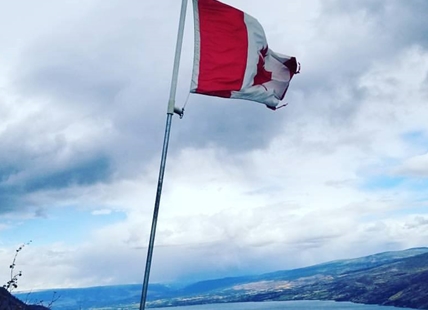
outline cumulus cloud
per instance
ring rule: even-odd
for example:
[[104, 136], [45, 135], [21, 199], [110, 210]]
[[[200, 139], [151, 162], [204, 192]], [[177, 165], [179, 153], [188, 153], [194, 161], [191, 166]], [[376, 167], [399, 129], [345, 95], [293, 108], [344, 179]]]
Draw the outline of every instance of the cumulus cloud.
[[[186, 281], [299, 267], [330, 260], [425, 245], [427, 196], [414, 182], [427, 179], [426, 140], [428, 133], [426, 109], [428, 66], [426, 5], [425, 1], [365, 1], [353, 2], [308, 0], [285, 3], [273, 0], [276, 10], [269, 10], [259, 1], [230, 0], [231, 4], [258, 18], [263, 25], [272, 50], [298, 56], [303, 72], [294, 78], [287, 96], [288, 106], [274, 113], [257, 103], [190, 95], [183, 120], [174, 117], [161, 206], [152, 276], [153, 281]], [[36, 218], [54, 222], [53, 210], [79, 209], [98, 219], [107, 218], [119, 211], [126, 216], [96, 227], [87, 227], [86, 238], [73, 243], [36, 241], [21, 253], [29, 288], [85, 286], [118, 283], [141, 282], [155, 194], [179, 8], [177, 1], [150, 3], [130, 1], [107, 3], [90, 1], [78, 7], [68, 1], [61, 4], [53, 1], [33, 9], [40, 12], [37, 19], [27, 14], [32, 27], [24, 27], [2, 14], [20, 43], [11, 36], [2, 38], [0, 48], [5, 56], [0, 62], [6, 69], [0, 76], [0, 192], [1, 233], [0, 262], [6, 264], [16, 246], [6, 239], [10, 228], [19, 224], [25, 234], [26, 221]], [[189, 9], [177, 97], [178, 107], [186, 101], [192, 62], [193, 45], [191, 13]], [[61, 236], [71, 232], [62, 230], [53, 232]], [[9, 4], [11, 11], [19, 9], [15, 4]]]
[[405, 160], [401, 167], [397, 169], [396, 173], [403, 175], [408, 175], [418, 177], [426, 178], [428, 175], [428, 154], [422, 154], [424, 155], [419, 155], [409, 158]]

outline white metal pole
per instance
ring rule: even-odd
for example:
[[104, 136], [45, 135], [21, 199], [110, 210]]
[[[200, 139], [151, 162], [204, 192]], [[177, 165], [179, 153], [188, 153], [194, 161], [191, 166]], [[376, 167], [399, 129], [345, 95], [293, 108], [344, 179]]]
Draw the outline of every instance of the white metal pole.
[[187, 4], [187, 0], [182, 0], [182, 4], [177, 38], [176, 47], [170, 93], [168, 105], [166, 125], [160, 167], [155, 203], [152, 222], [149, 244], [148, 247], [146, 264], [141, 297], [140, 306], [140, 310], [144, 310], [146, 302], [147, 296], [151, 264], [153, 253], [157, 221], [161, 196], [168, 149], [169, 139], [171, 126], [172, 116], [174, 114], [176, 90], [177, 86], [178, 75], [184, 30], [186, 12]]

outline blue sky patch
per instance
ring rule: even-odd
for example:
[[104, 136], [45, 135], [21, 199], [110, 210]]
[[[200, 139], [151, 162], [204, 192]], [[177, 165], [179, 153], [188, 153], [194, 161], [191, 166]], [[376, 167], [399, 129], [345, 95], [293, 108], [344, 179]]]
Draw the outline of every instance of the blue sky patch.
[[421, 130], [419, 131], [411, 131], [406, 133], [402, 135], [403, 140], [407, 143], [413, 146], [421, 147], [422, 149], [426, 151], [428, 146], [428, 133], [425, 132]]
[[385, 176], [377, 176], [370, 178], [369, 178], [360, 186], [364, 190], [377, 190], [390, 189], [395, 188], [399, 186], [405, 181], [404, 177], [387, 176], [383, 175]]
[[68, 207], [64, 208], [58, 208], [42, 213], [46, 215], [25, 220], [14, 221], [12, 220], [0, 222], [8, 227], [3, 230], [0, 238], [0, 242], [4, 244], [19, 244], [31, 240], [38, 245], [48, 244], [56, 242], [63, 242], [69, 244], [76, 244], [81, 242], [86, 239], [88, 235], [95, 229], [111, 224], [122, 221], [126, 219], [126, 214], [122, 212], [118, 212], [114, 211], [108, 214], [93, 215], [91, 210], [84, 210], [81, 208]]

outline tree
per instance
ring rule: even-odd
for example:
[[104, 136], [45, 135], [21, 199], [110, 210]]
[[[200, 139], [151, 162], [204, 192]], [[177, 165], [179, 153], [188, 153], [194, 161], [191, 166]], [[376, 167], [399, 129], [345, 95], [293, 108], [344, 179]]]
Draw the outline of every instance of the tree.
[[22, 276], [22, 271], [16, 272], [15, 273], [16, 262], [18, 255], [23, 249], [23, 248], [28, 245], [33, 241], [31, 240], [28, 242], [23, 244], [19, 247], [16, 249], [14, 257], [11, 265], [9, 266], [10, 270], [10, 279], [3, 287], [10, 292], [11, 292], [18, 287], [18, 278]]

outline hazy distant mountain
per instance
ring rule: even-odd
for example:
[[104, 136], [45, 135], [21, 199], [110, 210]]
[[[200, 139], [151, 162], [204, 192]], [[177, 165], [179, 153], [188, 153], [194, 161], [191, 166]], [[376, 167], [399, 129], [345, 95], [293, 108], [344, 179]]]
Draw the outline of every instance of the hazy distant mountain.
[[[28, 293], [24, 293], [16, 294], [16, 296], [22, 299], [26, 299], [30, 302], [41, 301], [51, 301], [54, 293], [59, 297], [53, 304], [53, 310], [60, 310], [93, 309], [100, 308], [107, 309], [111, 306], [111, 309], [118, 309], [122, 307], [126, 309], [132, 309], [140, 301], [142, 285], [138, 284], [132, 284], [130, 285], [122, 285], [67, 289], [63, 289], [39, 291]], [[148, 300], [163, 298], [167, 298], [174, 295], [168, 294], [174, 290], [165, 285], [155, 284], [150, 284], [149, 289]]]
[[[299, 269], [279, 271], [267, 274], [217, 279], [199, 282], [180, 288], [171, 287], [164, 285], [150, 285], [148, 296], [148, 304], [150, 307], [232, 302], [277, 300], [331, 300], [408, 307], [419, 309], [428, 309], [428, 248], [415, 248], [403, 251], [381, 253], [361, 258], [335, 261]], [[121, 286], [98, 287], [82, 289], [56, 290], [61, 297], [55, 304], [55, 309], [86, 309], [90, 308], [117, 309], [121, 307], [128, 309], [138, 308], [141, 291], [141, 285], [125, 285]], [[34, 298], [40, 300], [46, 300], [52, 295], [52, 291], [32, 293]]]
[[216, 289], [226, 288], [233, 285], [261, 281], [274, 281], [289, 280], [287, 281], [302, 279], [306, 277], [315, 277], [339, 275], [358, 270], [363, 270], [376, 267], [388, 263], [421, 254], [428, 253], [428, 248], [415, 248], [401, 251], [386, 252], [354, 259], [339, 260], [298, 269], [279, 271], [260, 275], [252, 276], [235, 277], [211, 280], [198, 282], [188, 286], [181, 291], [184, 293], [207, 292]]
[[196, 304], [214, 302], [261, 301], [272, 300], [325, 300], [348, 301], [361, 303], [409, 307], [417, 309], [428, 309], [428, 265], [428, 248], [418, 248], [397, 252], [387, 252], [356, 259], [336, 261], [309, 267], [265, 274], [258, 276], [230, 278], [198, 282], [181, 290], [186, 299], [180, 298], [158, 301], [151, 304], [158, 305], [173, 305]]

